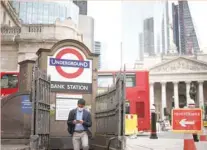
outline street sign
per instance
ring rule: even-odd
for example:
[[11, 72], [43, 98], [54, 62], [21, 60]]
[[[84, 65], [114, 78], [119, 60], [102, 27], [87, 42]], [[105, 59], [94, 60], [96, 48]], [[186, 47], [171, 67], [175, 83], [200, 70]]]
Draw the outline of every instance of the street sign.
[[174, 132], [191, 133], [195, 133], [202, 132], [203, 121], [202, 120], [202, 111], [203, 110], [194, 108], [194, 109], [183, 108], [181, 109], [173, 109], [172, 112], [172, 129]]

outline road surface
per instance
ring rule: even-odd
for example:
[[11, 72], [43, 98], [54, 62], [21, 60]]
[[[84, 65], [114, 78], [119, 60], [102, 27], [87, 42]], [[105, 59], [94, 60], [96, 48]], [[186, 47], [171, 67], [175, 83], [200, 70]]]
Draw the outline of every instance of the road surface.
[[[149, 139], [149, 134], [145, 134], [137, 137], [138, 138], [131, 137], [133, 138], [127, 137], [127, 144], [126, 142], [127, 147], [126, 150], [183, 150], [184, 142], [183, 134], [168, 132], [157, 133], [158, 137], [158, 139]], [[198, 150], [206, 150], [207, 144], [207, 142], [195, 142], [197, 149]]]

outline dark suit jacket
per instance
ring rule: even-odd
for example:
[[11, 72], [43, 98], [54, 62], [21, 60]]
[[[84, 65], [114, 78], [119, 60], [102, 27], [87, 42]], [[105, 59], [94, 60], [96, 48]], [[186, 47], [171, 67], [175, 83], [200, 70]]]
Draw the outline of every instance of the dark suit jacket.
[[[73, 134], [74, 133], [75, 125], [74, 123], [73, 125], [73, 121], [76, 120], [76, 115], [77, 109], [72, 109], [74, 110], [71, 110], [69, 114], [67, 123], [68, 127], [68, 130], [69, 134]], [[88, 111], [84, 109], [83, 112], [83, 116], [82, 120], [84, 121], [83, 124], [84, 130], [89, 131], [88, 128], [92, 126], [91, 115], [89, 111], [88, 113]]]

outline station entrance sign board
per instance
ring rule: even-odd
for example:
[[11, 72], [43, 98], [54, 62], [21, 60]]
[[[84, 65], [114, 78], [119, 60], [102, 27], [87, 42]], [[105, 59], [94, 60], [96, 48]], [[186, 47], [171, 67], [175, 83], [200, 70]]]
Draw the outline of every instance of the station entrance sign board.
[[69, 92], [83, 94], [91, 94], [92, 92], [92, 59], [88, 59], [84, 52], [83, 53], [81, 49], [74, 47], [70, 46], [66, 46], [66, 47], [59, 48], [53, 56], [48, 56], [47, 71], [47, 72], [51, 77], [51, 91], [54, 92], [60, 92], [58, 93], [65, 92]]
[[174, 132], [187, 133], [198, 133], [202, 132], [203, 121], [202, 120], [202, 110], [200, 109], [195, 109], [197, 108], [191, 109], [187, 108], [184, 108], [180, 109], [173, 109], [172, 112], [172, 129]]

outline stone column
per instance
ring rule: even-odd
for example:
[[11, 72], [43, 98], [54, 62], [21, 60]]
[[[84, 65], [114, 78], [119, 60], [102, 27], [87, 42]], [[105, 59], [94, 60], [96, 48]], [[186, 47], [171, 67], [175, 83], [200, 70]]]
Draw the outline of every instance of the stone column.
[[174, 106], [175, 108], [179, 108], [179, 98], [178, 87], [178, 83], [180, 82], [173, 82], [174, 86]]
[[161, 90], [162, 100], [161, 98], [162, 104], [162, 112], [161, 110], [162, 114], [162, 119], [161, 117], [162, 120], [165, 119], [164, 112], [164, 108], [166, 108], [166, 82], [162, 82], [161, 85]]
[[154, 83], [152, 82], [150, 82], [150, 108], [152, 108], [152, 105], [155, 104], [154, 99]]
[[201, 109], [204, 105], [204, 99], [203, 86], [203, 81], [198, 81], [199, 85], [199, 106]]
[[189, 103], [190, 98], [191, 100], [190, 96], [189, 91], [190, 93], [190, 85], [191, 81], [187, 81], [185, 82], [186, 84], [186, 98], [187, 106]]

